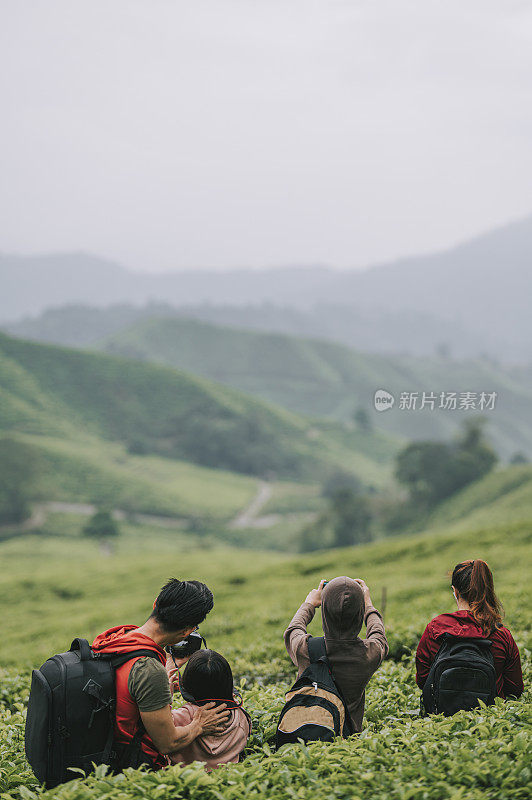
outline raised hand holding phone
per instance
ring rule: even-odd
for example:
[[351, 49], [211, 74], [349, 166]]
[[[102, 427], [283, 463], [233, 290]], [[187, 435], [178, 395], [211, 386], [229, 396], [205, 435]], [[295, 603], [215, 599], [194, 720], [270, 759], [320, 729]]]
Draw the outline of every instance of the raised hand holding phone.
[[372, 605], [369, 588], [363, 579], [355, 578], [355, 582], [359, 584], [362, 589], [365, 603], [366, 607]]
[[309, 593], [306, 598], [306, 602], [312, 605], [317, 609], [321, 604], [322, 593], [324, 586], [329, 582], [325, 579], [322, 579], [317, 589], [312, 589]]

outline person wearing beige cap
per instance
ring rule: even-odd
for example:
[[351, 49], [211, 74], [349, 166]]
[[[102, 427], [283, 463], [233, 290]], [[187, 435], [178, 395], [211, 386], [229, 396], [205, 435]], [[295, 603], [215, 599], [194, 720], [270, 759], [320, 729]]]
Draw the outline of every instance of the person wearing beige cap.
[[[284, 634], [285, 646], [292, 661], [298, 669], [298, 678], [309, 665], [307, 626], [312, 620], [318, 607], [322, 608], [322, 623], [327, 655], [333, 677], [345, 700], [355, 731], [361, 732], [364, 710], [366, 685], [389, 651], [382, 616], [372, 604], [369, 588], [363, 580], [341, 576], [327, 582], [322, 579], [318, 588], [311, 591], [294, 616]], [[366, 627], [366, 636], [363, 640], [358, 636], [364, 623]]]

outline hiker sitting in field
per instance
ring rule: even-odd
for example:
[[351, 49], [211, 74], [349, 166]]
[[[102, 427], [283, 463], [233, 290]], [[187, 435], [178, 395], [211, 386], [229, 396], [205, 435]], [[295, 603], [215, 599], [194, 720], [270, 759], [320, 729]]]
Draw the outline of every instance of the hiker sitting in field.
[[[307, 627], [312, 620], [317, 608], [321, 605], [326, 654], [334, 680], [344, 698], [354, 731], [362, 731], [366, 685], [387, 654], [388, 648], [384, 625], [380, 614], [372, 604], [369, 589], [363, 580], [344, 577], [335, 578], [329, 582], [321, 581], [318, 588], [312, 590], [296, 613], [284, 634], [285, 645], [292, 661], [297, 668], [299, 678], [309, 665], [308, 638]], [[364, 623], [366, 627], [366, 636], [363, 640], [358, 635]]]
[[416, 682], [423, 691], [425, 712], [450, 715], [459, 710], [468, 710], [478, 704], [478, 697], [488, 704], [494, 701], [495, 696], [505, 698], [511, 695], [519, 698], [524, 689], [519, 650], [509, 630], [502, 625], [502, 606], [495, 593], [492, 574], [486, 562], [478, 559], [461, 562], [456, 565], [452, 574], [451, 587], [458, 611], [440, 614], [429, 622], [418, 645], [416, 656]]
[[171, 711], [172, 696], [167, 669], [167, 656], [164, 648], [188, 637], [213, 608], [213, 595], [205, 584], [195, 581], [180, 581], [172, 578], [163, 588], [155, 601], [151, 615], [141, 627], [130, 625], [113, 628], [98, 636], [92, 646], [94, 653], [119, 655], [130, 653], [140, 653], [116, 669], [116, 705], [115, 744], [120, 769], [146, 764], [153, 769], [163, 768], [170, 763], [168, 756], [172, 756], [190, 745], [198, 736], [216, 733], [223, 730], [231, 714], [224, 704], [209, 703], [197, 707], [186, 722], [176, 728]]
[[182, 679], [176, 670], [171, 671], [170, 676], [173, 685], [181, 694], [186, 704], [177, 710], [171, 711], [175, 726], [186, 726], [193, 720], [199, 709], [210, 703], [214, 703], [215, 707], [221, 704], [230, 711], [231, 716], [224, 730], [200, 735], [178, 752], [171, 755], [171, 763], [185, 765], [197, 761], [204, 762], [208, 769], [213, 769], [222, 764], [239, 761], [251, 731], [251, 719], [241, 704], [241, 700], [236, 698], [231, 667], [222, 655], [212, 650], [207, 649], [196, 652], [189, 657]]

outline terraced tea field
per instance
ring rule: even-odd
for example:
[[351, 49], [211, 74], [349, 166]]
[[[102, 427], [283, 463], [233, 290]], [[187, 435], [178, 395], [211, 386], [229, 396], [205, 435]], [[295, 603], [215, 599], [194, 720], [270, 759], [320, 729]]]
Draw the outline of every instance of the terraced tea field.
[[[101, 769], [87, 779], [78, 779], [49, 793], [62, 800], [143, 798], [209, 800], [293, 798], [396, 798], [400, 800], [455, 798], [494, 798], [520, 800], [529, 797], [531, 708], [530, 697], [530, 597], [529, 580], [530, 524], [517, 523], [510, 527], [393, 539], [358, 548], [299, 557], [224, 548], [194, 549], [152, 531], [141, 551], [132, 538], [129, 553], [126, 536], [114, 556], [102, 557], [96, 545], [81, 541], [47, 538], [10, 540], [0, 546], [3, 567], [0, 584], [3, 609], [0, 690], [0, 798], [26, 800], [42, 794], [23, 756], [23, 728], [30, 669], [50, 654], [66, 648], [75, 634], [90, 637], [113, 624], [143, 621], [156, 591], [169, 575], [203, 578], [215, 592], [215, 607], [203, 628], [210, 645], [228, 656], [255, 724], [244, 761], [207, 774], [200, 766], [176, 767], [154, 774], [133, 771], [111, 778]], [[320, 578], [346, 574], [367, 579], [377, 606], [384, 587], [388, 595], [385, 615], [391, 654], [370, 684], [367, 694], [365, 726], [361, 735], [329, 745], [290, 746], [277, 753], [271, 752], [276, 720], [294, 671], [283, 649], [282, 633], [294, 610]], [[527, 690], [523, 698], [449, 718], [419, 718], [419, 693], [415, 685], [412, 652], [427, 621], [435, 614], [453, 607], [446, 571], [461, 559], [473, 556], [485, 558], [494, 568], [497, 587], [506, 609], [506, 620], [521, 650]], [[319, 613], [311, 631], [318, 633]]]

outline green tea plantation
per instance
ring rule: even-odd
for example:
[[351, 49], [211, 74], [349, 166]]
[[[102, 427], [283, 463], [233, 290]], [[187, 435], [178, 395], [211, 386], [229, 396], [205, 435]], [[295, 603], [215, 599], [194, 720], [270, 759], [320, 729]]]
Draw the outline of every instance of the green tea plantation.
[[[194, 548], [146, 529], [142, 546], [124, 541], [112, 556], [103, 556], [95, 543], [39, 537], [9, 540], [1, 545], [0, 596], [3, 608], [0, 683], [0, 799], [29, 800], [44, 793], [24, 761], [24, 720], [31, 670], [49, 655], [67, 649], [73, 636], [91, 637], [116, 623], [141, 623], [148, 614], [155, 594], [169, 575], [202, 578], [213, 588], [215, 607], [202, 629], [210, 646], [227, 655], [255, 725], [243, 762], [206, 773], [201, 766], [175, 767], [156, 773], [130, 770], [119, 776], [107, 776], [105, 767], [44, 794], [66, 800], [128, 800], [136, 798], [186, 800], [272, 800], [276, 798], [438, 800], [446, 798], [520, 800], [530, 797], [532, 708], [530, 692], [530, 524], [517, 525], [458, 533], [396, 538], [357, 548], [316, 553], [305, 557], [222, 548]], [[367, 579], [377, 608], [386, 597], [385, 617], [391, 652], [367, 690], [364, 730], [360, 735], [331, 744], [293, 745], [274, 753], [273, 744], [277, 717], [295, 672], [283, 649], [282, 632], [295, 610], [318, 580], [344, 574]], [[526, 690], [522, 697], [448, 719], [419, 717], [419, 692], [414, 681], [413, 651], [426, 623], [433, 615], [454, 608], [447, 573], [459, 559], [484, 557], [494, 570], [496, 587], [506, 610], [506, 622], [521, 649]], [[319, 632], [319, 611], [310, 632]]]

